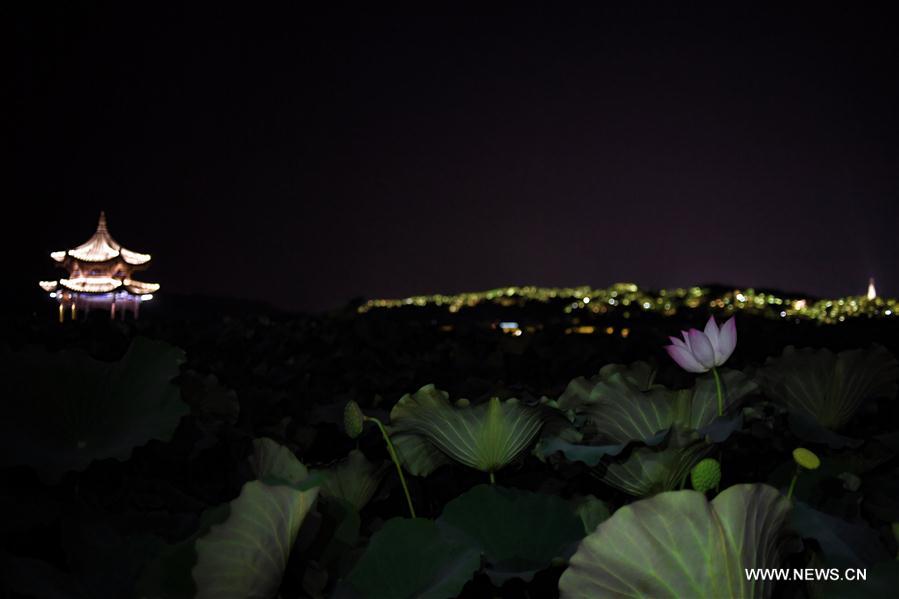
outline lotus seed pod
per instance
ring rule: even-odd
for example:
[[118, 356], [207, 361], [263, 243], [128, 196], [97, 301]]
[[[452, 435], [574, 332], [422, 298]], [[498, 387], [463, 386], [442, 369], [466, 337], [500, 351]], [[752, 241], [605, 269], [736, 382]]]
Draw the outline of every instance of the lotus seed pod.
[[811, 470], [817, 469], [820, 465], [820, 460], [816, 454], [809, 450], [801, 447], [793, 450], [793, 456], [796, 463], [803, 468]]
[[364, 416], [362, 410], [356, 402], [351, 400], [346, 405], [344, 412], [344, 424], [346, 433], [349, 437], [355, 439], [363, 432]]
[[693, 488], [698, 491], [704, 493], [718, 486], [721, 479], [721, 467], [719, 462], [713, 458], [705, 458], [695, 465], [691, 471], [691, 480]]

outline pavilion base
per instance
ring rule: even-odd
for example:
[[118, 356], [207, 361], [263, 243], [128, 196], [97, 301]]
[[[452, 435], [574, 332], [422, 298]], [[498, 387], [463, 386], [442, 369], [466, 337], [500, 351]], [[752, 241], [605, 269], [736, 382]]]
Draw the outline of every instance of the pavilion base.
[[111, 319], [125, 320], [129, 312], [134, 319], [138, 318], [142, 301], [147, 301], [141, 297], [133, 294], [120, 292], [113, 294], [88, 294], [72, 293], [58, 294], [58, 319], [60, 323], [64, 322], [68, 313], [70, 321], [85, 317], [92, 311], [99, 311], [108, 312]]

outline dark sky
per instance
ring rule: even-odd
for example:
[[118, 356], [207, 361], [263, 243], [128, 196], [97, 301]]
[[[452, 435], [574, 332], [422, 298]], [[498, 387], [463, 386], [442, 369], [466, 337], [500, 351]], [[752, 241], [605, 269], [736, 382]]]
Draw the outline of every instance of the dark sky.
[[899, 37], [895, 20], [866, 7], [837, 12], [756, 8], [699, 12], [672, 8], [484, 17], [321, 17], [277, 12], [247, 3], [243, 12], [146, 4], [102, 8], [69, 2], [55, 8], [33, 2], [17, 17], [12, 122], [16, 182], [6, 205], [23, 210], [23, 218], [7, 213], [6, 226], [23, 233], [10, 281], [19, 290], [55, 273], [46, 252], [79, 244], [92, 233], [99, 210], [106, 209], [112, 234], [128, 248], [154, 253], [154, 266], [142, 277], [170, 291], [255, 298], [292, 308], [327, 308], [357, 296], [377, 297], [483, 289], [509, 284], [604, 286], [623, 279], [652, 287], [718, 282], [742, 286], [769, 286], [829, 296], [863, 293], [869, 275], [877, 277], [882, 294], [899, 295], [896, 234], [899, 222]]

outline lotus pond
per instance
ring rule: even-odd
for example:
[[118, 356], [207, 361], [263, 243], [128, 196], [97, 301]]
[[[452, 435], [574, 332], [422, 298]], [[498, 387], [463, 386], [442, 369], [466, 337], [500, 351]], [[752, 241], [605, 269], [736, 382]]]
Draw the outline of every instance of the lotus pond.
[[[893, 597], [899, 584], [899, 405], [897, 399], [899, 328], [894, 319], [859, 318], [831, 324], [687, 308], [673, 315], [602, 315], [586, 329], [548, 317], [540, 306], [462, 310], [449, 324], [428, 307], [301, 316], [229, 308], [124, 323], [95, 318], [62, 326], [39, 318], [6, 321], [0, 359], [5, 394], [0, 430], [3, 513], [0, 564], [6, 596], [95, 598], [268, 597], [410, 598], [415, 597]], [[823, 573], [865, 572], [866, 580], [752, 580], [745, 571], [759, 567]], [[542, 324], [510, 336], [492, 324], [513, 318]]]

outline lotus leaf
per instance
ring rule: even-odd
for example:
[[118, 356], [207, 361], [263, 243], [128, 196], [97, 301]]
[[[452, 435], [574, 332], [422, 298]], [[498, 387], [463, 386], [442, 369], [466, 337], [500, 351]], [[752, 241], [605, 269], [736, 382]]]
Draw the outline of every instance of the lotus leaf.
[[[422, 469], [413, 470], [410, 464], [415, 464], [416, 457], [409, 453], [422, 448], [421, 440], [427, 441], [445, 455], [466, 466], [492, 474], [512, 461], [534, 441], [545, 419], [541, 409], [523, 406], [513, 398], [503, 402], [496, 398], [476, 406], [458, 408], [451, 405], [446, 396], [429, 385], [414, 395], [407, 395], [400, 399], [391, 412], [391, 430], [399, 455], [410, 472], [421, 473]], [[418, 437], [420, 441], [411, 445], [404, 440], [409, 436]]]
[[312, 481], [305, 476], [306, 468], [286, 449], [267, 439], [254, 440], [255, 454], [253, 460], [258, 475], [278, 484], [256, 480], [245, 483], [239, 497], [231, 502], [228, 518], [220, 524], [213, 526], [208, 534], [196, 541], [197, 561], [192, 572], [197, 588], [197, 598], [269, 598], [276, 594], [294, 542], [301, 524], [317, 497], [318, 488], [308, 488]]
[[699, 376], [692, 390], [671, 391], [660, 385], [654, 385], [647, 366], [639, 361], [628, 367], [607, 364], [592, 380], [574, 379], [559, 401], [560, 408], [584, 415], [590, 423], [590, 431], [598, 446], [615, 445], [640, 442], [650, 445], [656, 445], [672, 427], [713, 435], [716, 442], [724, 440], [734, 429], [735, 408], [743, 398], [756, 390], [756, 385], [739, 371], [719, 369], [725, 396], [725, 418], [718, 418], [716, 384], [710, 375]]
[[333, 497], [319, 503], [317, 508], [322, 515], [329, 519], [333, 526], [330, 539], [326, 542], [325, 546], [317, 560], [321, 564], [327, 566], [335, 563], [344, 558], [356, 545], [360, 537], [361, 518], [355, 507], [343, 499]]
[[[426, 476], [441, 466], [453, 461], [425, 436], [411, 433], [402, 434], [397, 432], [391, 436], [393, 443], [403, 465], [407, 471], [416, 476]], [[437, 389], [432, 383], [423, 387], [414, 393], [405, 395], [399, 401], [393, 411], [402, 403], [412, 407], [414, 411], [432, 409], [435, 413], [445, 409], [449, 404], [449, 394]], [[390, 427], [391, 432], [395, 432], [397, 427]], [[404, 413], [401, 409], [399, 414]]]
[[389, 466], [389, 462], [378, 465], [368, 461], [362, 452], [353, 449], [348, 456], [323, 472], [324, 476], [324, 481], [321, 487], [321, 492], [323, 497], [340, 499], [345, 501], [357, 511], [361, 510], [369, 501], [377, 489]]
[[257, 479], [262, 480], [275, 479], [293, 485], [297, 485], [306, 480], [309, 475], [307, 468], [297, 459], [291, 450], [268, 438], [253, 439], [254, 452], [250, 459], [253, 471]]
[[593, 532], [599, 524], [607, 519], [611, 516], [611, 511], [606, 503], [592, 495], [573, 498], [572, 503], [574, 504], [576, 513], [581, 519], [586, 534]]
[[791, 346], [785, 348], [780, 357], [768, 359], [756, 377], [766, 396], [782, 404], [791, 412], [811, 417], [822, 427], [837, 431], [854, 416], [863, 401], [874, 398], [895, 396], [899, 371], [899, 365], [893, 355], [882, 347], [876, 345], [866, 349], [858, 349], [834, 353], [827, 349], [797, 349]]
[[864, 524], [853, 524], [815, 509], [802, 502], [797, 501], [791, 514], [790, 524], [793, 529], [805, 538], [811, 538], [817, 541], [827, 563], [841, 567], [867, 567], [891, 557], [879, 540], [877, 532]]
[[621, 508], [582, 541], [559, 582], [560, 597], [600, 599], [607, 597], [680, 598], [765, 597], [771, 595], [771, 582], [747, 581], [743, 568], [776, 567], [780, 561], [779, 538], [790, 508], [789, 502], [775, 489], [766, 485], [744, 484], [728, 488], [710, 502], [700, 493], [690, 490], [666, 492]]
[[224, 522], [230, 514], [230, 506], [226, 503], [204, 511], [201, 515], [198, 530], [184, 541], [169, 545], [161, 551], [157, 557], [146, 564], [142, 571], [136, 587], [135, 596], [141, 599], [190, 599], [196, 595], [196, 584], [191, 574], [191, 570], [197, 561], [196, 540], [207, 534], [212, 525]]
[[[709, 375], [698, 376], [689, 403], [689, 418], [682, 423], [694, 430], [703, 430], [708, 428], [716, 421], [720, 421], [717, 411], [717, 394], [713, 377]], [[758, 391], [758, 385], [741, 371], [723, 368], [718, 368], [723, 390], [724, 404], [724, 420], [730, 415], [739, 415], [735, 411], [745, 397]]]
[[641, 391], [647, 391], [653, 388], [653, 383], [655, 372], [650, 365], [639, 360], [629, 365], [611, 364], [604, 366], [598, 374], [588, 379], [584, 377], [578, 377], [572, 380], [559, 398], [558, 402], [561, 409], [565, 409], [588, 404], [595, 400], [593, 393], [597, 384], [605, 379], [618, 378], [624, 381], [628, 387]]
[[596, 435], [604, 445], [624, 444], [633, 441], [643, 441], [669, 429], [674, 422], [676, 405], [674, 399], [675, 393], [659, 385], [651, 385], [652, 371], [646, 363], [638, 362], [626, 367], [614, 364], [604, 366], [597, 375], [588, 380], [583, 378], [573, 380], [558, 401], [560, 409], [584, 415], [595, 429]]
[[451, 527], [468, 537], [484, 556], [488, 564], [487, 573], [497, 585], [512, 577], [528, 580], [538, 571], [548, 567], [554, 558], [567, 558], [574, 549], [574, 544], [585, 535], [584, 525], [580, 517], [570, 504], [556, 496], [488, 485], [479, 485], [448, 503], [438, 521], [438, 525]]
[[457, 596], [465, 584], [480, 566], [479, 552], [476, 548], [466, 545], [464, 541], [447, 538], [433, 521], [419, 518], [413, 519], [396, 518], [386, 522], [384, 526], [372, 536], [368, 547], [349, 576], [348, 581], [357, 594], [371, 599], [405, 599], [409, 598], [440, 599]]
[[225, 522], [213, 527], [208, 535], [198, 540], [196, 546], [198, 558], [192, 574], [198, 589], [197, 598], [253, 598], [268, 599], [276, 594], [294, 541], [301, 524], [316, 498], [318, 488], [302, 491], [287, 485], [271, 485], [256, 480], [245, 484], [240, 496], [231, 503], [231, 513]]
[[704, 443], [695, 443], [686, 447], [671, 446], [663, 449], [640, 447], [635, 447], [624, 459], [610, 462], [600, 477], [604, 482], [629, 494], [640, 497], [678, 488], [695, 464], [711, 452], [712, 447]]
[[178, 388], [171, 383], [184, 359], [183, 351], [165, 343], [137, 337], [119, 361], [105, 362], [93, 359], [81, 350], [67, 350], [54, 353], [33, 347], [19, 352], [4, 352], [0, 359], [0, 374], [5, 384], [6, 416], [0, 423], [0, 467], [23, 464], [33, 467], [44, 480], [56, 481], [67, 471], [84, 469], [94, 460], [110, 458], [124, 460], [130, 457], [133, 449], [154, 439], [168, 440], [189, 407], [181, 401]]

